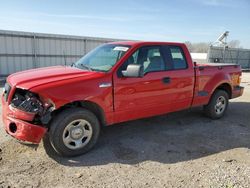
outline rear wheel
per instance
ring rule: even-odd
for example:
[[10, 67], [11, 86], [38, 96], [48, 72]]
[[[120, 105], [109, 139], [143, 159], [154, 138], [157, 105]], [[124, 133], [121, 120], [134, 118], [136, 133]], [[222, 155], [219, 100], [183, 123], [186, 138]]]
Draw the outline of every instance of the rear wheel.
[[100, 131], [100, 125], [98, 120], [96, 116], [91, 112], [85, 109], [79, 108], [71, 108], [73, 109], [68, 109], [58, 114], [53, 121], [50, 126], [50, 130], [48, 135], [49, 137], [49, 141], [57, 153], [63, 156], [77, 156], [85, 153], [89, 151], [96, 143], [98, 139]]
[[216, 90], [210, 100], [209, 104], [205, 106], [204, 107], [205, 114], [212, 119], [218, 119], [224, 116], [225, 113], [227, 109], [229, 101], [228, 93], [226, 91], [222, 90]]

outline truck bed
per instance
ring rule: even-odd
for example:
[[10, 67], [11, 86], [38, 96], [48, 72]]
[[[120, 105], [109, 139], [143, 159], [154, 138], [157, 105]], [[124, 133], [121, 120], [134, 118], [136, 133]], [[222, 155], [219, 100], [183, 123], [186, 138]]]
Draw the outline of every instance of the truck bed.
[[194, 97], [194, 101], [192, 105], [193, 106], [198, 106], [201, 104], [206, 104], [208, 103], [210, 98], [214, 91], [214, 88], [216, 88], [220, 85], [225, 83], [223, 82], [224, 83], [217, 82], [220, 80], [228, 80], [228, 87], [232, 87], [227, 89], [232, 90], [234, 90], [233, 86], [238, 85], [240, 82], [241, 73], [241, 69], [240, 65], [231, 64], [215, 63], [207, 63], [205, 64], [196, 64], [195, 67], [195, 80]]

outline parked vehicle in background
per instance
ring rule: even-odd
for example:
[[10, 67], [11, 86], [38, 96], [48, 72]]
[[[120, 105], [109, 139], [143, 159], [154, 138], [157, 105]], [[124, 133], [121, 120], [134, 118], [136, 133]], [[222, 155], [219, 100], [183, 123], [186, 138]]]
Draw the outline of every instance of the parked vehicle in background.
[[75, 156], [80, 155], [88, 151], [94, 146], [98, 139], [101, 127], [123, 122], [177, 111], [197, 106], [204, 106], [205, 115], [213, 119], [221, 118], [227, 110], [229, 99], [241, 96], [244, 88], [240, 86], [241, 68], [237, 65], [201, 64], [193, 63], [186, 46], [181, 43], [159, 42], [123, 42], [106, 43], [92, 51], [71, 66], [59, 66], [29, 70], [9, 75], [2, 98], [3, 110], [3, 119], [7, 133], [19, 140], [37, 143], [47, 134], [49, 138], [48, 140], [58, 154], [65, 156]]

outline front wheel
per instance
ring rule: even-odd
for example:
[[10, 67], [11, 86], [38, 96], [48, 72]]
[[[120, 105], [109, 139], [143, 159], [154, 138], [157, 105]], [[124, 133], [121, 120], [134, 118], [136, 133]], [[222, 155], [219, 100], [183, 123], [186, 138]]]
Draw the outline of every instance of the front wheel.
[[79, 108], [73, 108], [71, 109], [67, 109], [62, 112], [55, 117], [50, 126], [49, 135], [49, 141], [57, 153], [63, 156], [77, 156], [85, 153], [89, 151], [96, 143], [98, 139], [100, 131], [100, 125], [98, 120], [96, 116], [91, 112], [85, 109]]
[[228, 93], [223, 90], [216, 90], [210, 100], [207, 106], [206, 104], [204, 107], [205, 114], [212, 119], [218, 119], [224, 116], [225, 113], [227, 109], [229, 101]]

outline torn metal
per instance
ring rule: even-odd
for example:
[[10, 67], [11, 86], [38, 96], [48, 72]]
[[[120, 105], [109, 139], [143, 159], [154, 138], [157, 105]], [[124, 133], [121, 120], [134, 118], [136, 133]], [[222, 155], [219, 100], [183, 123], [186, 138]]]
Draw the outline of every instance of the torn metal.
[[30, 91], [17, 88], [15, 92], [14, 96], [11, 102], [10, 106], [12, 109], [12, 111], [18, 111], [20, 112], [16, 114], [23, 116], [20, 119], [35, 123], [44, 125], [48, 124], [51, 118], [51, 113], [54, 109], [53, 105], [48, 103], [43, 103], [37, 94], [30, 92]]
[[37, 114], [42, 115], [44, 111], [44, 108], [42, 104], [36, 95], [37, 94], [31, 93], [31, 92], [19, 89], [18, 88], [14, 95], [12, 102], [11, 100], [11, 105], [14, 107], [23, 111]]

